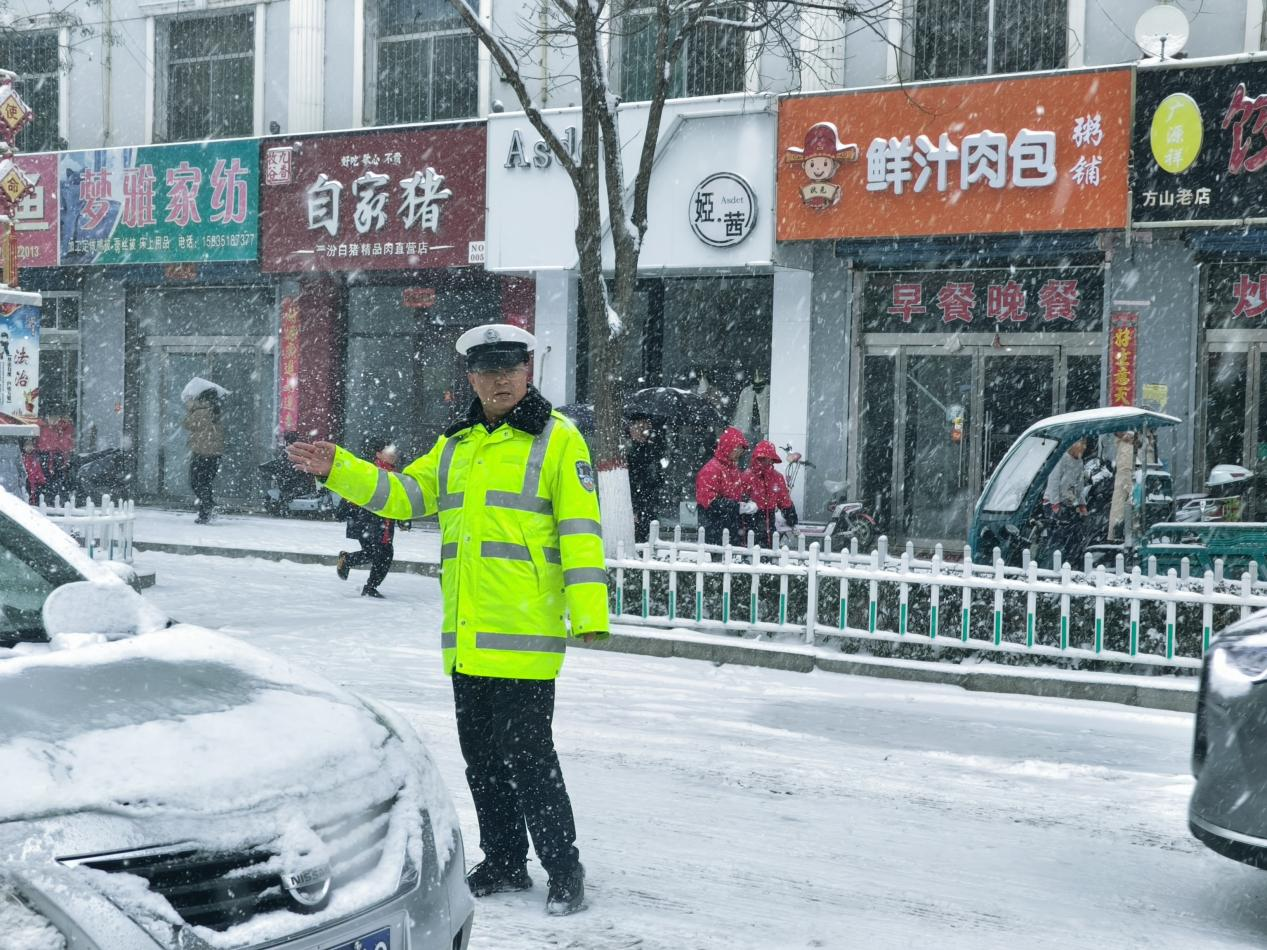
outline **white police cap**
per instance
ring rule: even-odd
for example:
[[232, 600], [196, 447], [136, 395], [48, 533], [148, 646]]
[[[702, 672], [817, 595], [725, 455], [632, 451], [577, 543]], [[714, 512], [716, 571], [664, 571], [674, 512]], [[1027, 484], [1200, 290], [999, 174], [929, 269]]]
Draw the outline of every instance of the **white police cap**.
[[456, 344], [457, 352], [467, 357], [468, 370], [476, 371], [514, 366], [527, 361], [528, 355], [535, 347], [536, 341], [534, 336], [521, 328], [508, 324], [486, 324], [468, 330], [459, 337]]

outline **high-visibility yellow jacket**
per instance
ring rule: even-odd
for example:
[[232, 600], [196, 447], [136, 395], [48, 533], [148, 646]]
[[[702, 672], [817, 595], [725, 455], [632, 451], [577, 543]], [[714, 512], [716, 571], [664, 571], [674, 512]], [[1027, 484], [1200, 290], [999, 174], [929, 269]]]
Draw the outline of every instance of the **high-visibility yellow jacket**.
[[405, 520], [439, 512], [444, 616], [441, 638], [446, 673], [509, 678], [554, 679], [561, 668], [567, 635], [566, 612], [574, 634], [608, 635], [609, 607], [595, 476], [585, 441], [573, 423], [550, 406], [533, 388], [491, 433], [476, 403], [467, 419], [451, 428], [428, 453], [396, 475], [338, 448], [326, 488], [386, 518]]

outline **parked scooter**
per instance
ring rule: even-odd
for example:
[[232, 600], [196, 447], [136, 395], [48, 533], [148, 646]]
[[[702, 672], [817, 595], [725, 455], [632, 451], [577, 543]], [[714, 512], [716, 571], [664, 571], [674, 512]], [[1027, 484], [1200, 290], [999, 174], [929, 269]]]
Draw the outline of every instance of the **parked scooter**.
[[[826, 522], [803, 521], [794, 529], [797, 533], [818, 539], [829, 534], [834, 540], [841, 539], [847, 542], [856, 537], [860, 551], [870, 551], [879, 533], [877, 521], [864, 508], [863, 504], [846, 499], [843, 482], [825, 481], [824, 486], [831, 495], [824, 509]], [[795, 485], [802, 468], [811, 469], [815, 467], [811, 461], [805, 459], [789, 445], [781, 446], [788, 459], [785, 476], [790, 488]]]
[[112, 499], [130, 499], [135, 461], [131, 454], [117, 448], [108, 448], [88, 453], [77, 453], [71, 456], [65, 479], [66, 494], [82, 499], [100, 500], [103, 495], [110, 495]]
[[280, 517], [305, 516], [333, 518], [338, 504], [338, 499], [329, 491], [318, 486], [315, 479], [311, 476], [296, 470], [287, 458], [283, 448], [276, 457], [259, 465], [263, 483], [263, 505], [267, 513]]

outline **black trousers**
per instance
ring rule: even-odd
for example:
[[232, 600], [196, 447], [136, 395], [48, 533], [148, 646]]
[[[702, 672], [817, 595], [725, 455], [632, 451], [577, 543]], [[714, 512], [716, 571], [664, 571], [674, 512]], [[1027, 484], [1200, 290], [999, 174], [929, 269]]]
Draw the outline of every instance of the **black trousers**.
[[220, 463], [220, 456], [209, 456], [193, 455], [190, 464], [190, 483], [197, 502], [199, 516], [204, 518], [210, 515], [214, 505], [213, 492], [213, 483], [218, 471]]
[[540, 863], [550, 877], [568, 874], [579, 861], [573, 812], [552, 738], [555, 681], [472, 677], [455, 672], [452, 676], [459, 741], [480, 829], [480, 843], [486, 861], [512, 868], [522, 866], [527, 858], [529, 833]]
[[369, 578], [364, 586], [375, 591], [388, 574], [394, 558], [394, 544], [363, 538], [358, 538], [361, 550], [349, 554], [346, 561], [349, 567], [369, 564]]

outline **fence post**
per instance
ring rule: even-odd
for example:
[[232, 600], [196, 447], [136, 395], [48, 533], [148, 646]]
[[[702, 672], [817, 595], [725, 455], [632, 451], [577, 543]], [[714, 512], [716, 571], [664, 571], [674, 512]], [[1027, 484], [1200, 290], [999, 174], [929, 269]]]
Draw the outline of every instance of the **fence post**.
[[1022, 549], [1021, 555], [1022, 563], [1022, 569], [1028, 574], [1029, 567], [1031, 560], [1031, 552], [1029, 547]]
[[[1171, 598], [1167, 603], [1166, 610], [1166, 659], [1173, 659], [1175, 650], [1176, 628], [1176, 602]], [[1176, 589], [1177, 580], [1176, 573], [1173, 568], [1167, 571], [1167, 590], [1173, 595]]]
[[[697, 552], [697, 570], [695, 580], [695, 622], [701, 621], [704, 616], [704, 572], [698, 568], [706, 560], [711, 563], [712, 555], [701, 550]], [[729, 550], [729, 543], [727, 533], [723, 530], [723, 557], [727, 557], [725, 552]]]
[[[784, 569], [780, 574], [779, 590], [778, 623], [780, 627], [787, 624], [787, 613], [789, 578]], [[780, 568], [787, 569], [789, 558], [787, 548], [780, 548], [779, 563]]]
[[1060, 580], [1062, 591], [1060, 598], [1060, 648], [1063, 652], [1069, 649], [1070, 630], [1070, 607], [1071, 599], [1068, 591], [1071, 580], [1071, 569], [1069, 565], [1061, 563], [1060, 572]]
[[[730, 617], [732, 582], [732, 548], [728, 545], [724, 548], [723, 557], [724, 569], [722, 583], [722, 622], [729, 625]], [[697, 604], [696, 608], [697, 620], [702, 612], [702, 597], [701, 584], [697, 578]]]
[[935, 640], [938, 632], [938, 618], [940, 594], [940, 586], [938, 582], [942, 571], [942, 561], [943, 553], [941, 544], [936, 544], [931, 567], [932, 581], [930, 588], [930, 607], [929, 638]]
[[[1129, 647], [1130, 656], [1136, 656], [1138, 652], [1140, 616], [1141, 603], [1139, 597], [1131, 597], [1129, 611], [1130, 638]], [[1132, 570], [1130, 578], [1130, 587], [1133, 592], [1138, 591], [1142, 580], [1140, 569], [1137, 565]]]
[[1115, 573], [1117, 577], [1123, 576], [1125, 572], [1125, 559], [1124, 554], [1119, 552], [1115, 558]]
[[1204, 657], [1208, 651], [1212, 634], [1213, 612], [1212, 596], [1214, 591], [1214, 579], [1212, 571], [1207, 570], [1204, 575], [1204, 582], [1203, 587], [1204, 595], [1202, 609], [1202, 624], [1203, 628], [1202, 639], [1202, 656]]
[[888, 540], [887, 535], [881, 535], [876, 544], [876, 551], [879, 552], [881, 565], [887, 565], [888, 553]]
[[1028, 649], [1033, 649], [1035, 638], [1036, 614], [1036, 592], [1034, 588], [1037, 583], [1037, 564], [1031, 561], [1027, 566], [1027, 578], [1031, 588], [1027, 593], [1026, 644]]
[[839, 583], [839, 629], [846, 630], [848, 622], [849, 590], [849, 582], [846, 573], [850, 568], [847, 552], [842, 552], [841, 575]]
[[624, 568], [623, 564], [625, 552], [623, 540], [618, 540], [616, 550], [618, 565], [616, 569], [616, 599], [615, 612], [617, 617], [623, 615], [623, 600]]
[[[899, 636], [905, 636], [908, 628], [909, 606], [909, 584], [904, 580], [899, 584]], [[913, 545], [908, 541], [908, 547], [903, 553], [900, 560], [900, 571], [903, 577], [909, 573]]]
[[[650, 572], [649, 568], [644, 567], [642, 571], [641, 615], [644, 620], [649, 617], [649, 600]], [[644, 565], [650, 563], [650, 545], [644, 545], [642, 553]]]
[[1224, 582], [1224, 564], [1223, 559], [1220, 558], [1215, 560], [1214, 565], [1214, 573], [1216, 586], [1222, 586]]
[[994, 595], [993, 642], [995, 646], [1001, 645], [1003, 628], [1003, 619], [1004, 603], [1002, 583], [1004, 579], [1004, 564], [998, 548], [995, 548], [994, 578], [995, 584]]
[[[969, 583], [964, 585], [962, 593], [961, 640], [966, 643], [970, 638], [971, 595], [973, 591]], [[970, 547], [965, 544], [962, 568], [965, 579], [971, 580], [974, 570]]]
[[807, 606], [806, 629], [806, 644], [814, 645], [817, 623], [818, 601], [818, 562], [819, 550], [818, 543], [810, 544], [808, 553], [807, 574]]
[[904, 551], [907, 556], [908, 560], [913, 560], [915, 554], [913, 541], [908, 540], [905, 545]]
[[755, 536], [753, 532], [749, 532], [748, 541], [750, 556], [750, 563], [754, 570], [749, 574], [750, 586], [749, 608], [750, 608], [749, 622], [753, 624], [757, 623], [759, 619], [759, 605], [758, 601], [759, 589], [759, 574], [757, 569], [761, 561], [761, 554], [755, 543]]
[[1240, 608], [1240, 619], [1243, 620], [1249, 616], [1251, 612], [1249, 601], [1252, 595], [1252, 579], [1251, 574], [1247, 571], [1242, 575], [1241, 584], [1242, 604]]
[[1103, 593], [1106, 578], [1103, 565], [1098, 565], [1094, 572], [1094, 581], [1097, 591], [1095, 602], [1095, 619], [1094, 652], [1099, 655], [1103, 649], [1105, 613], [1105, 600]]
[[1062, 551], [1056, 550], [1053, 554], [1053, 571], [1060, 572], [1063, 566]]
[[872, 634], [876, 633], [878, 617], [878, 581], [874, 575], [880, 570], [881, 556], [878, 548], [871, 554], [871, 569], [873, 573], [869, 583], [868, 631]]
[[1182, 557], [1180, 564], [1180, 572], [1179, 576], [1181, 580], [1186, 582], [1190, 576], [1190, 562], [1188, 557]]
[[1148, 560], [1148, 576], [1150, 580], [1157, 578], [1157, 560], [1155, 555], [1151, 555]]
[[1094, 571], [1093, 556], [1091, 552], [1085, 552], [1083, 559], [1083, 572], [1086, 574], [1090, 574]]
[[659, 520], [653, 519], [649, 526], [648, 545], [651, 549], [653, 558], [660, 543], [660, 525]]
[[[677, 619], [678, 571], [670, 569], [668, 579], [668, 617], [671, 622]], [[658, 540], [658, 523], [653, 521], [651, 527], [650, 539], [648, 543], [649, 553], [654, 556], [656, 544]], [[669, 547], [669, 560], [671, 565], [675, 566], [678, 561], [678, 549], [671, 543]]]

